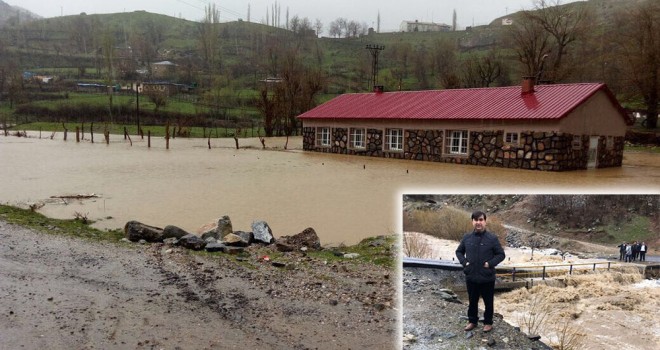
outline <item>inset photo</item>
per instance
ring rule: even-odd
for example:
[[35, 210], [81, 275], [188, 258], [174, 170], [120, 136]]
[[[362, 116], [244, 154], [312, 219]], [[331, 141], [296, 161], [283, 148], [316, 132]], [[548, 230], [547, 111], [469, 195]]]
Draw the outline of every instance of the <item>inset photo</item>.
[[402, 333], [403, 349], [618, 349], [622, 348], [655, 349], [660, 342], [660, 249], [660, 196], [635, 194], [627, 195], [544, 194], [522, 195], [476, 195], [404, 194], [402, 204]]

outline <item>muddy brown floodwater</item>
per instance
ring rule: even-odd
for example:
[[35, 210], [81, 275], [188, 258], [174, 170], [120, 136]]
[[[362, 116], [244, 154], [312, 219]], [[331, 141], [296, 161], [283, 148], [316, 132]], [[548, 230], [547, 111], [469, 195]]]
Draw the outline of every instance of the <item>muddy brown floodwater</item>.
[[[470, 166], [303, 152], [301, 137], [290, 138], [288, 150], [283, 150], [284, 138], [266, 138], [267, 150], [262, 150], [258, 139], [240, 139], [241, 150], [233, 149], [234, 139], [211, 140], [210, 150], [205, 139], [173, 139], [167, 151], [163, 138], [153, 139], [149, 149], [146, 141], [133, 136], [133, 146], [116, 134], [109, 146], [100, 142], [102, 135], [96, 135], [93, 145], [88, 139], [77, 144], [71, 135], [66, 143], [58, 133], [54, 138], [39, 138], [37, 133], [30, 133], [31, 138], [0, 137], [0, 203], [15, 205], [43, 202], [47, 203], [39, 211], [51, 217], [73, 218], [76, 213], [85, 214], [99, 228], [120, 228], [131, 219], [158, 226], [176, 225], [192, 232], [223, 215], [230, 215], [235, 230], [249, 230], [252, 220], [266, 220], [277, 236], [296, 234], [312, 226], [320, 236], [322, 244], [355, 243], [363, 238], [397, 231], [402, 193], [527, 193], [550, 192], [573, 193], [657, 193], [660, 188], [660, 155], [647, 153], [625, 153], [623, 167], [617, 168], [556, 173]], [[52, 196], [93, 193], [100, 197], [86, 200], [48, 200]]]

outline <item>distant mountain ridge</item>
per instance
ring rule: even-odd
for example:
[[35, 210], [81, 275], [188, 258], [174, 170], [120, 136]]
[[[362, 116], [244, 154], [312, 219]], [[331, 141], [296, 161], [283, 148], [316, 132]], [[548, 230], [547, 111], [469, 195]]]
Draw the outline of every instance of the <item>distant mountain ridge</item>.
[[0, 27], [13, 23], [22, 23], [24, 22], [42, 18], [42, 17], [25, 9], [18, 6], [9, 5], [5, 1], [0, 0]]

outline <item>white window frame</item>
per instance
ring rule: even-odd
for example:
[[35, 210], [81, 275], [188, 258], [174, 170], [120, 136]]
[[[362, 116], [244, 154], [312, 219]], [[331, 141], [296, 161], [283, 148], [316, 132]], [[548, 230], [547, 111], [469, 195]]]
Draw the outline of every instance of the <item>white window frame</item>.
[[609, 150], [613, 150], [614, 148], [614, 137], [612, 136], [607, 136], [606, 139], [606, 149]]
[[398, 152], [403, 151], [404, 133], [403, 129], [386, 129], [385, 134], [386, 135], [385, 140], [385, 150], [389, 151]]
[[316, 132], [316, 145], [319, 146], [324, 147], [328, 147], [331, 145], [330, 136], [331, 132], [329, 127], [317, 127]]
[[365, 149], [366, 147], [366, 130], [363, 128], [351, 128], [350, 131], [349, 144], [349, 148], [354, 149]]
[[463, 156], [468, 156], [469, 134], [468, 130], [455, 129], [457, 130], [445, 130], [445, 145], [444, 149], [446, 154], [450, 155]]
[[518, 132], [506, 132], [505, 135], [505, 143], [512, 145], [519, 145], [520, 143], [520, 133]]

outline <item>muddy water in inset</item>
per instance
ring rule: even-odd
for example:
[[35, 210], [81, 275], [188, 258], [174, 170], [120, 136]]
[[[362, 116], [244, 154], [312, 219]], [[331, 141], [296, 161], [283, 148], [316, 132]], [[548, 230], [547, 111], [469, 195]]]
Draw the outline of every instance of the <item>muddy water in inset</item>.
[[223, 215], [230, 215], [235, 230], [249, 230], [253, 220], [266, 220], [277, 236], [296, 234], [307, 227], [314, 227], [323, 243], [355, 243], [363, 238], [397, 231], [400, 214], [400, 197], [402, 193], [499, 193], [580, 192], [599, 193], [658, 192], [660, 185], [660, 154], [626, 154], [623, 167], [617, 168], [556, 173], [446, 164], [302, 152], [300, 138], [290, 138], [288, 150], [283, 150], [284, 139], [268, 138], [265, 145], [279, 150], [262, 150], [257, 139], [240, 139], [240, 145], [248, 149], [233, 150], [234, 139], [211, 140], [212, 149], [208, 149], [206, 140], [174, 139], [168, 151], [161, 138], [152, 140], [153, 148], [146, 148], [146, 140], [133, 139], [133, 146], [119, 138], [108, 145], [98, 142], [102, 137], [94, 136], [98, 143], [63, 141], [60, 134], [53, 139], [0, 137], [0, 202], [14, 205], [43, 201], [52, 196], [95, 193], [101, 197], [82, 201], [72, 200], [47, 204], [39, 212], [58, 218], [73, 218], [76, 212], [87, 215], [100, 228], [120, 228], [130, 219], [162, 227], [171, 224], [193, 231]]

